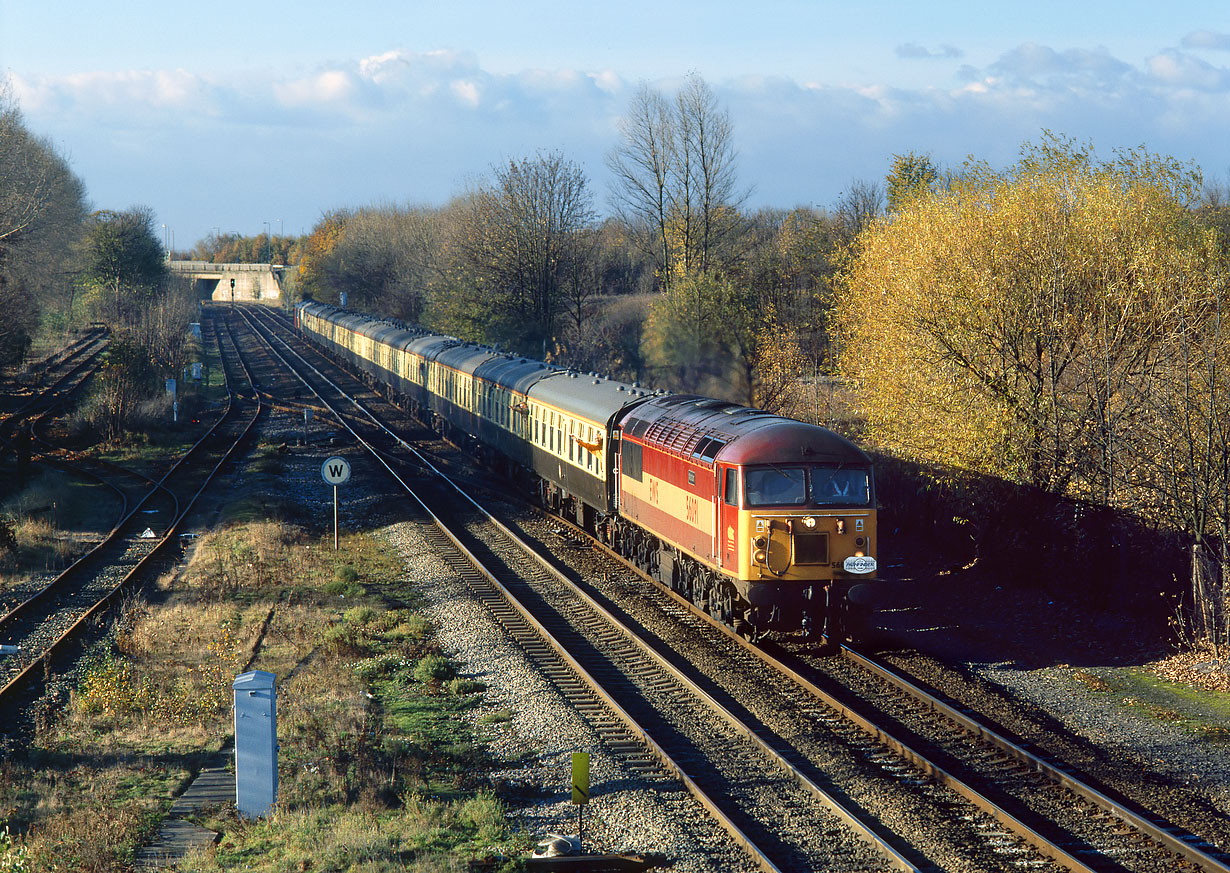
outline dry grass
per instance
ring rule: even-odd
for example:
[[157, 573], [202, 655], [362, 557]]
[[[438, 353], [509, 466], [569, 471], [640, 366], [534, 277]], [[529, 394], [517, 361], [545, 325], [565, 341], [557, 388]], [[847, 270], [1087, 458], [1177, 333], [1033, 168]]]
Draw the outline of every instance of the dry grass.
[[16, 552], [0, 551], [0, 589], [26, 585], [40, 575], [59, 571], [68, 566], [84, 549], [81, 536], [70, 531], [92, 531], [99, 535], [110, 527], [106, 508], [114, 504], [118, 519], [119, 501], [103, 487], [74, 481], [59, 473], [52, 472], [40, 475], [18, 493], [8, 498], [0, 507], [0, 514], [11, 523], [17, 546]]
[[337, 555], [289, 524], [258, 522], [225, 528], [201, 539], [190, 564], [176, 580], [161, 580], [163, 603], [133, 598], [122, 606], [110, 637], [87, 656], [63, 713], [50, 718], [24, 758], [6, 761], [0, 774], [0, 805], [35, 869], [124, 870], [187, 776], [223, 745], [231, 729], [230, 683], [256, 652], [252, 666], [278, 675], [279, 801], [269, 819], [246, 823], [225, 808], [199, 822], [224, 834], [221, 844], [192, 858], [184, 870], [447, 870], [510, 839], [499, 801], [474, 789], [485, 760], [456, 717], [470, 702], [474, 683], [438, 679], [455, 671], [436, 651], [429, 622], [403, 607], [407, 595], [396, 583], [401, 567], [365, 536], [348, 537]]

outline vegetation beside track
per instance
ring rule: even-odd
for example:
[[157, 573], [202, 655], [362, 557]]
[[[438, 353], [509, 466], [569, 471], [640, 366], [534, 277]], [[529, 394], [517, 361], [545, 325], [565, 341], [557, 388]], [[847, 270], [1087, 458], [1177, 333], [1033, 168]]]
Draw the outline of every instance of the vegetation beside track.
[[472, 858], [527, 848], [527, 838], [509, 829], [501, 800], [481, 785], [489, 763], [462, 716], [480, 700], [481, 684], [456, 676], [457, 667], [439, 652], [430, 623], [416, 611], [417, 599], [400, 582], [401, 564], [368, 535], [343, 536], [340, 552], [294, 523], [263, 520], [225, 523], [198, 542], [187, 568], [124, 606], [107, 637], [92, 649], [72, 679], [64, 706], [42, 706], [33, 739], [0, 763], [0, 814], [13, 834], [10, 845], [0, 835], [0, 870], [127, 871], [137, 849], [151, 840], [176, 795], [198, 769], [225, 761], [232, 731], [230, 682], [245, 669], [263, 669], [278, 676], [279, 799], [270, 817], [254, 821], [239, 820], [232, 805], [209, 811], [195, 822], [222, 834], [216, 846], [188, 858], [180, 870], [454, 870]]

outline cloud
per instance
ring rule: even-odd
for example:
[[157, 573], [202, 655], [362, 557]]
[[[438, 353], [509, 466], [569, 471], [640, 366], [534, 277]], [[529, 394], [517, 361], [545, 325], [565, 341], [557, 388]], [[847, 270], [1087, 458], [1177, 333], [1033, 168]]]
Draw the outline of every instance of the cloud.
[[[615, 70], [546, 69], [494, 72], [470, 52], [397, 49], [276, 77], [245, 71], [207, 76], [177, 69], [14, 79], [14, 92], [31, 127], [68, 152], [96, 202], [111, 209], [149, 202], [186, 244], [215, 226], [254, 232], [272, 215], [282, 216], [288, 230], [310, 229], [323, 210], [378, 201], [445, 202], [469, 179], [504, 160], [556, 149], [586, 170], [600, 210], [606, 203], [605, 155], [614, 145], [635, 84]], [[1011, 48], [986, 65], [962, 65], [944, 87], [897, 87], [875, 80], [851, 84], [803, 81], [765, 74], [709, 83], [734, 122], [741, 182], [756, 189], [749, 206], [829, 205], [852, 179], [883, 179], [893, 154], [911, 150], [930, 153], [944, 166], [959, 166], [968, 154], [1001, 166], [1015, 161], [1020, 146], [1044, 129], [1095, 143], [1100, 152], [1139, 145], [1217, 170], [1226, 164], [1220, 145], [1230, 138], [1230, 73], [1182, 48], [1160, 50], [1142, 62], [1128, 63], [1099, 48], [1069, 48], [1030, 43]], [[898, 56], [923, 60], [960, 56], [953, 48], [929, 49], [908, 43], [897, 48]], [[678, 82], [658, 82], [668, 93]]]
[[340, 70], [329, 70], [304, 78], [273, 84], [273, 95], [278, 102], [289, 107], [341, 105], [352, 102], [359, 87], [357, 79], [352, 73]]
[[204, 108], [212, 102], [209, 83], [201, 77], [183, 70], [131, 71], [82, 73], [56, 77], [11, 77], [15, 95], [25, 110], [35, 112], [57, 108], [66, 111], [92, 107], [113, 113], [115, 107], [145, 106], [158, 111], [178, 109], [193, 106]]
[[1013, 82], [1048, 83], [1067, 87], [1079, 83], [1104, 88], [1117, 86], [1133, 75], [1134, 69], [1128, 64], [1112, 56], [1104, 49], [1068, 49], [1060, 51], [1038, 43], [1026, 43], [1004, 54], [988, 68], [991, 74]]
[[1184, 36], [1181, 42], [1182, 47], [1193, 49], [1204, 49], [1220, 51], [1230, 51], [1230, 35], [1206, 30], [1192, 32]]
[[1224, 68], [1215, 67], [1191, 55], [1173, 50], [1169, 50], [1149, 58], [1147, 64], [1149, 74], [1162, 84], [1177, 88], [1189, 88], [1207, 91], [1225, 91], [1230, 83], [1230, 73]]
[[954, 59], [963, 57], [963, 52], [956, 47], [949, 44], [942, 44], [937, 51], [932, 51], [916, 43], [911, 42], [896, 46], [895, 52], [896, 56], [903, 59]]

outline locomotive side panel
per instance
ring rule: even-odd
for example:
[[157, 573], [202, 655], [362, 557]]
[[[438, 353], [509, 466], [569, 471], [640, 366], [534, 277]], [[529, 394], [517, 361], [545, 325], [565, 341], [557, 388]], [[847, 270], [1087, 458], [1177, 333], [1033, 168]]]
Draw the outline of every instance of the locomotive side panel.
[[621, 439], [621, 473], [619, 481], [621, 515], [655, 532], [664, 541], [682, 550], [708, 566], [715, 566], [713, 550], [714, 532], [713, 471], [690, 463], [624, 435]]

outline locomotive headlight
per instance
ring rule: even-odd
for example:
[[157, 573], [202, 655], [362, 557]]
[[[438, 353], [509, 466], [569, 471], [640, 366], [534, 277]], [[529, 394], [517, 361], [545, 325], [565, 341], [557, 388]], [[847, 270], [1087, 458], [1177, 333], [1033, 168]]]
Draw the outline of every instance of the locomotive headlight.
[[752, 556], [755, 563], [764, 564], [767, 558], [767, 538], [763, 536], [756, 536], [753, 540], [754, 551]]
[[809, 516], [802, 518], [802, 523], [806, 528], [810, 529], [816, 527], [816, 518]]

